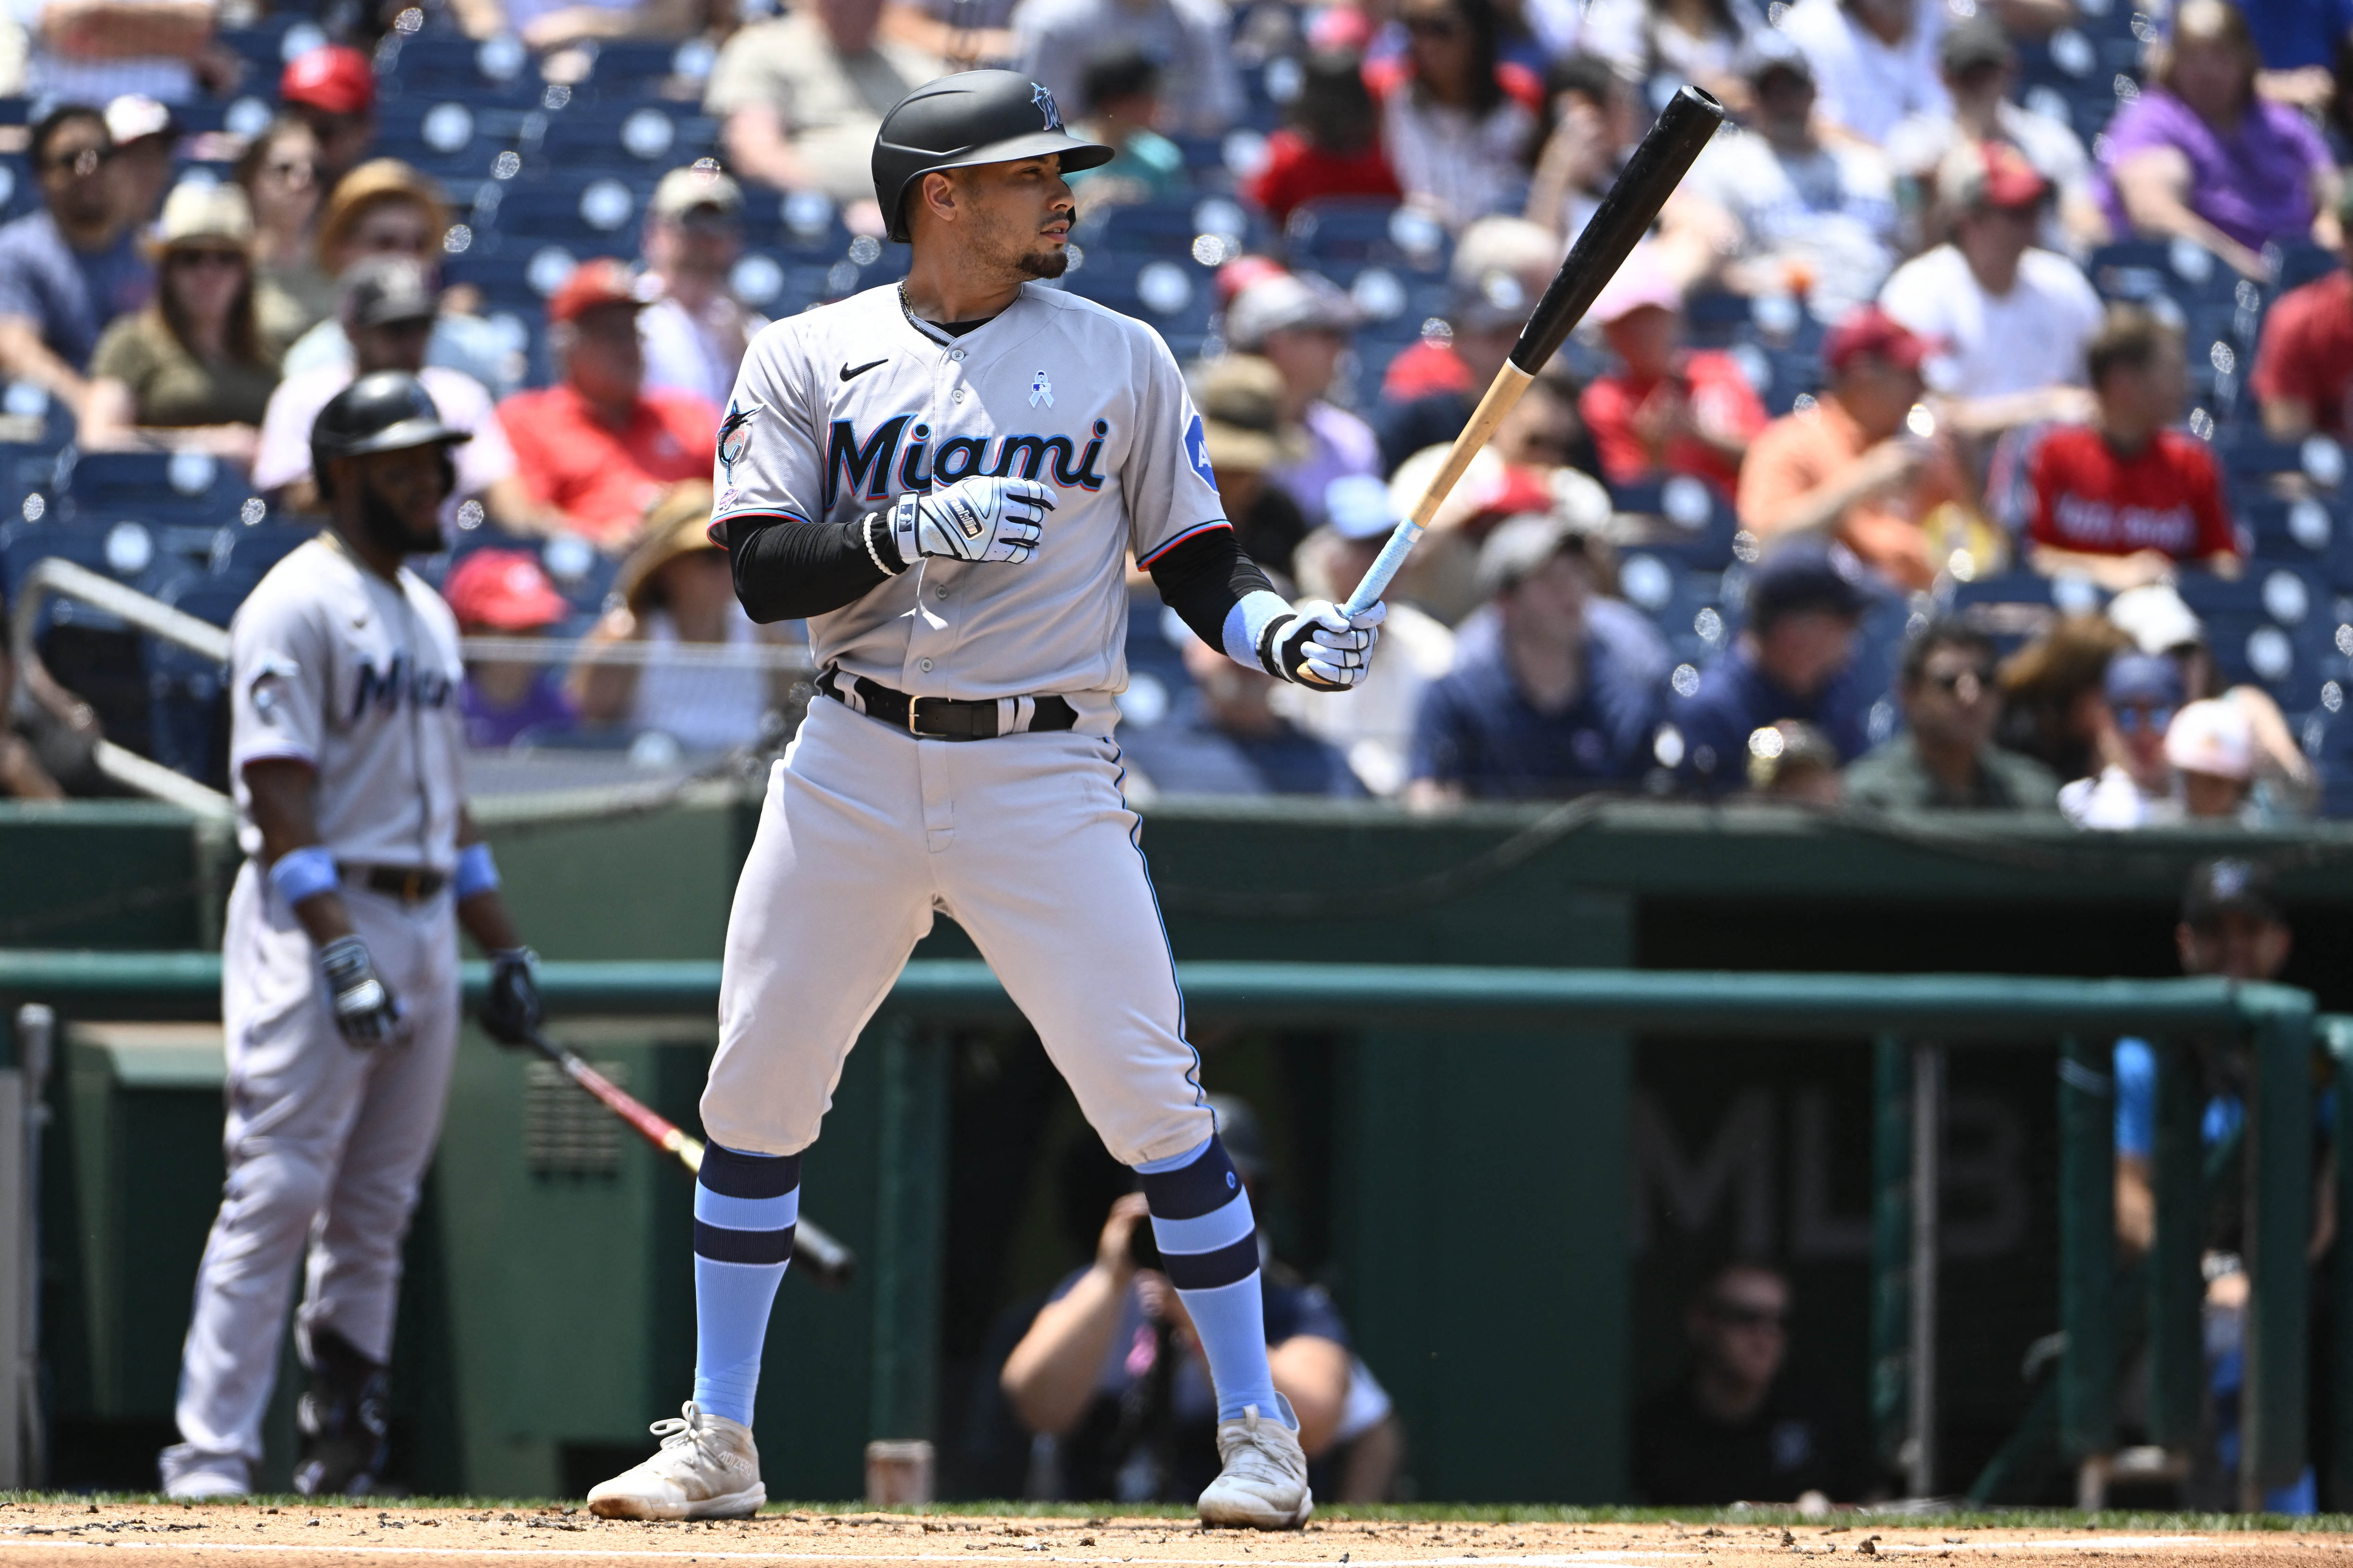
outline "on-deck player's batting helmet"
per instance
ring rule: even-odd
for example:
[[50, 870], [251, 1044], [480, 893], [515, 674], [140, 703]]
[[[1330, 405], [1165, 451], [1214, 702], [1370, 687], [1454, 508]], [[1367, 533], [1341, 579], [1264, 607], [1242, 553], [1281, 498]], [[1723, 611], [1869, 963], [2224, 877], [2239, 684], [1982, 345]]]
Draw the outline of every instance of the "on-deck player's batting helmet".
[[872, 157], [873, 182], [891, 239], [903, 243], [910, 239], [903, 202], [918, 178], [929, 172], [1059, 153], [1063, 173], [1096, 167], [1113, 159], [1114, 149], [1070, 136], [1050, 91], [1013, 70], [989, 69], [950, 75], [914, 89], [889, 110], [880, 127]]
[[330, 459], [341, 456], [362, 456], [428, 445], [448, 446], [471, 439], [470, 432], [445, 424], [429, 394], [417, 377], [403, 371], [381, 371], [359, 377], [327, 404], [314, 420], [311, 438], [313, 477], [322, 495], [330, 494]]

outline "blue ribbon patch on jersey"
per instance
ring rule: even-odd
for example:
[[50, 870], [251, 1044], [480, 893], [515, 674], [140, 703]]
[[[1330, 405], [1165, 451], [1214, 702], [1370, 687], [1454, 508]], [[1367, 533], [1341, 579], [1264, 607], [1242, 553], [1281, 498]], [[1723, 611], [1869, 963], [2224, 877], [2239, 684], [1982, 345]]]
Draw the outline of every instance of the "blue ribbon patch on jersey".
[[1192, 416], [1185, 437], [1185, 449], [1189, 464], [1201, 479], [1214, 488], [1216, 483], [1214, 472], [1208, 451], [1203, 419], [1197, 414]]

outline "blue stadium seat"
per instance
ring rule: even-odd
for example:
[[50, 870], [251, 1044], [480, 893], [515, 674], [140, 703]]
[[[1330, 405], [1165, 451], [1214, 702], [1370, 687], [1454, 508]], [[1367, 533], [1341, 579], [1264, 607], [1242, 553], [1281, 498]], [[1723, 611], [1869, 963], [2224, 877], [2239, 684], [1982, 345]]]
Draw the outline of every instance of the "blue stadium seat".
[[2326, 665], [2333, 655], [2334, 595], [2320, 574], [2297, 567], [2264, 563], [2251, 565], [2245, 576], [2234, 582], [2199, 572], [2183, 573], [2176, 584], [2184, 601], [2202, 620], [2217, 665], [2228, 681], [2260, 684], [2288, 710], [2301, 711], [2317, 700]]
[[1294, 209], [1284, 229], [1289, 259], [1294, 267], [1317, 268], [1339, 277], [1364, 264], [1376, 263], [1425, 275], [1443, 274], [1452, 249], [1441, 228], [1423, 214], [1389, 203], [1352, 198], [1316, 200]]
[[385, 101], [411, 94], [460, 96], [477, 109], [489, 104], [527, 109], [542, 102], [544, 87], [526, 51], [512, 38], [477, 42], [459, 34], [427, 31], [403, 40], [392, 71], [380, 74]]
[[1197, 355], [1208, 335], [1215, 286], [1211, 276], [1188, 259], [1178, 263], [1155, 255], [1096, 251], [1088, 254], [1082, 267], [1066, 274], [1063, 283], [1070, 291], [1148, 322], [1162, 333], [1180, 360]]
[[588, 171], [612, 171], [649, 179], [717, 153], [718, 122], [682, 104], [640, 103], [631, 107], [601, 104], [579, 107], [545, 117], [545, 129], [531, 169], [554, 169], [567, 174]]
[[195, 452], [79, 452], [69, 447], [57, 459], [61, 493], [56, 508], [60, 522], [79, 520], [111, 521], [114, 514], [162, 521], [220, 523], [237, 521], [243, 503], [254, 494], [248, 476], [238, 465]]

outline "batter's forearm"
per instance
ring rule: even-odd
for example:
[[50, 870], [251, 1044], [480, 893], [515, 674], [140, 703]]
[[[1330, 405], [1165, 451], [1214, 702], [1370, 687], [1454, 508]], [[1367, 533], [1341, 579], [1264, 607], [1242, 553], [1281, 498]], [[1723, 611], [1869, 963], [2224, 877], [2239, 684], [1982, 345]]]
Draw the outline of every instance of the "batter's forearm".
[[1227, 618], [1233, 607], [1252, 592], [1273, 592], [1271, 582], [1258, 564], [1241, 552], [1231, 528], [1219, 528], [1189, 538], [1153, 560], [1147, 568], [1164, 602], [1207, 646], [1222, 649]]
[[[251, 817], [262, 839], [261, 860], [272, 866], [297, 850], [314, 849], [321, 844], [313, 801], [317, 773], [306, 761], [280, 756], [249, 762], [243, 771], [249, 798]], [[315, 944], [322, 946], [355, 931], [339, 892], [330, 889], [311, 894], [290, 904], [291, 910]]]
[[877, 517], [870, 527], [862, 516], [839, 523], [813, 523], [777, 514], [731, 518], [723, 524], [736, 595], [753, 621], [763, 624], [805, 618], [844, 607], [905, 569], [885, 520]]

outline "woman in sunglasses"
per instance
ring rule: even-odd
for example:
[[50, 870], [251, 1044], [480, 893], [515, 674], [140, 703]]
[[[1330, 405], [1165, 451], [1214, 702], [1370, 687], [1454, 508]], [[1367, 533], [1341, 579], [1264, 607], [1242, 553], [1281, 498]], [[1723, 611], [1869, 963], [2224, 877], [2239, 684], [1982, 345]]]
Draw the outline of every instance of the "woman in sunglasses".
[[273, 304], [288, 315], [285, 324], [270, 323], [288, 341], [332, 314], [338, 299], [335, 280], [315, 259], [315, 234], [324, 192], [321, 144], [306, 121], [283, 115], [255, 139], [236, 165], [235, 178], [251, 206], [256, 235], [255, 265], [265, 289], [266, 309]]
[[1367, 82], [1381, 108], [1382, 141], [1407, 198], [1456, 230], [1489, 214], [1519, 211], [1525, 193], [1525, 156], [1544, 104], [1543, 85], [1530, 70], [1500, 58], [1501, 18], [1491, 0], [1404, 0], [1399, 18], [1409, 39], [1403, 57], [1367, 68]]
[[259, 324], [250, 249], [255, 226], [244, 194], [233, 185], [185, 183], [167, 198], [155, 243], [160, 277], [156, 298], [149, 307], [110, 325], [92, 359], [92, 387], [80, 421], [80, 439], [84, 448], [192, 447], [249, 464], [269, 395], [279, 380], [278, 353]]

